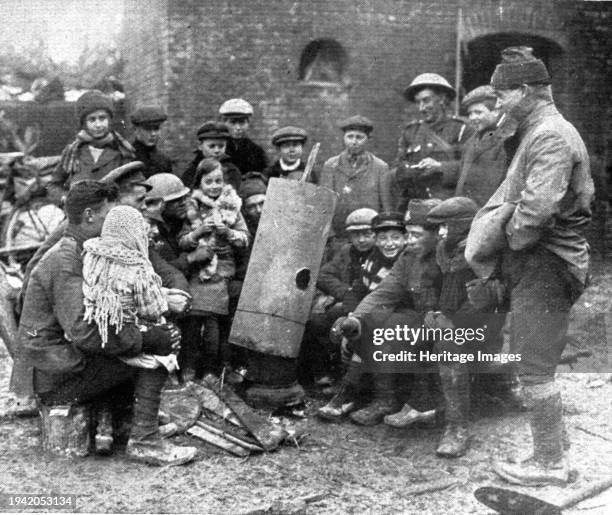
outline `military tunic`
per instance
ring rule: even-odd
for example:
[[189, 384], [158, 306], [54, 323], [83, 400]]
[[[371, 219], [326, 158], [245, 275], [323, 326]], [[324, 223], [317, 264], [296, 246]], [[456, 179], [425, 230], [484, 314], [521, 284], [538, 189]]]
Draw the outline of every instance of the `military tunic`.
[[[462, 118], [452, 116], [430, 124], [422, 120], [416, 120], [409, 123], [403, 131], [399, 139], [396, 161], [396, 180], [401, 191], [400, 208], [404, 208], [410, 198], [449, 198], [453, 194], [459, 170], [460, 159], [464, 144], [472, 133], [472, 130]], [[422, 177], [424, 171], [409, 167], [417, 164], [423, 159], [429, 157], [441, 163], [441, 173]]]

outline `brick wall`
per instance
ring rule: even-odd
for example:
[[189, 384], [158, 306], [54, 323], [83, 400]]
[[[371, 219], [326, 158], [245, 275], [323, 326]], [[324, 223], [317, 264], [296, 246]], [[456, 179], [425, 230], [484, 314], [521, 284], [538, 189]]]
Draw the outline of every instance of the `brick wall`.
[[[393, 160], [400, 126], [417, 114], [402, 98], [401, 92], [413, 77], [425, 70], [440, 73], [454, 83], [457, 1], [433, 0], [292, 1], [284, 0], [181, 0], [126, 0], [126, 33], [124, 41], [125, 78], [131, 103], [157, 100], [167, 107], [170, 117], [166, 129], [166, 145], [182, 169], [195, 145], [195, 129], [203, 120], [215, 117], [219, 104], [229, 97], [242, 96], [255, 106], [252, 136], [272, 153], [268, 139], [275, 128], [287, 124], [300, 124], [311, 132], [313, 141], [322, 141], [321, 160], [339, 151], [342, 143], [335, 123], [343, 116], [359, 112], [374, 120], [373, 151], [385, 160]], [[601, 114], [612, 104], [604, 84], [609, 84], [609, 50], [605, 43], [609, 34], [611, 5], [605, 2], [563, 2], [520, 0], [463, 0], [467, 38], [500, 33], [520, 33], [547, 39], [561, 50], [552, 63], [555, 72], [553, 87], [558, 103], [568, 118], [577, 124], [593, 153], [604, 153], [602, 133], [605, 123]], [[347, 53], [347, 64], [342, 84], [306, 84], [298, 80], [300, 57], [308, 42], [327, 38], [336, 40]]]

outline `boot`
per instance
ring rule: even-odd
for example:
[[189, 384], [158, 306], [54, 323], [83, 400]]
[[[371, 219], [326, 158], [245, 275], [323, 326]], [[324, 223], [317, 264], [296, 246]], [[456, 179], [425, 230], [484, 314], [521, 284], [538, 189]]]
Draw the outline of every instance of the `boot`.
[[399, 412], [390, 415], [384, 416], [384, 423], [392, 427], [401, 428], [405, 428], [418, 422], [430, 422], [436, 419], [436, 410], [430, 410], [423, 412], [417, 410], [407, 403], [406, 403]]
[[556, 391], [551, 391], [551, 384], [526, 387], [525, 390], [532, 390], [529, 395], [531, 411], [530, 423], [533, 440], [533, 456], [519, 463], [503, 462], [496, 462], [493, 467], [495, 472], [509, 482], [522, 485], [531, 486], [557, 485], [564, 486], [570, 479], [570, 469], [564, 457], [562, 402], [560, 393]]
[[437, 455], [448, 458], [458, 457], [464, 455], [469, 445], [469, 434], [468, 425], [470, 401], [469, 374], [466, 365], [440, 365], [439, 370], [441, 382], [445, 403], [445, 427], [443, 436], [436, 450]]
[[349, 361], [347, 367], [347, 371], [339, 383], [339, 388], [337, 392], [329, 402], [317, 411], [318, 416], [327, 420], [338, 420], [354, 410], [355, 406], [355, 399], [356, 393], [359, 387], [361, 376], [361, 363], [353, 361]]
[[158, 422], [160, 399], [162, 389], [167, 377], [167, 372], [164, 368], [151, 369], [140, 369], [136, 380], [133, 423], [131, 435], [126, 448], [126, 455], [133, 460], [159, 466], [184, 464], [194, 459], [197, 452], [196, 447], [182, 447], [174, 445], [161, 438], [158, 427]]
[[361, 425], [370, 426], [376, 425], [382, 422], [385, 415], [393, 414], [399, 408], [393, 387], [395, 378], [394, 374], [376, 374], [374, 377], [374, 397], [371, 403], [364, 407], [354, 412], [350, 416], [351, 420], [357, 424]]
[[109, 405], [105, 404], [99, 407], [97, 413], [97, 423], [96, 432], [94, 440], [96, 453], [100, 455], [107, 455], [112, 453], [113, 441], [112, 413]]

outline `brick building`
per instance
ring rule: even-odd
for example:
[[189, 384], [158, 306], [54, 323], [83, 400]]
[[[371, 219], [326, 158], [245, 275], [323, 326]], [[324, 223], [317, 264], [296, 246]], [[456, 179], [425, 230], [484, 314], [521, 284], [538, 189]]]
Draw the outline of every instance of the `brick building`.
[[401, 125], [416, 115], [414, 109], [403, 100], [401, 92], [414, 76], [424, 71], [438, 72], [455, 83], [459, 31], [463, 92], [488, 81], [503, 47], [514, 44], [529, 44], [548, 65], [553, 77], [553, 93], [563, 113], [578, 126], [588, 144], [598, 175], [610, 161], [612, 55], [608, 41], [612, 40], [612, 2], [504, 0], [319, 0], [297, 1], [284, 0], [125, 0], [124, 29], [122, 50], [126, 65], [124, 79], [131, 104], [154, 101], [163, 104], [170, 115], [164, 140], [181, 170], [195, 144], [195, 129], [205, 119], [215, 117], [218, 106], [225, 99], [236, 96], [247, 98], [256, 108], [252, 136], [270, 151], [269, 136], [279, 125], [299, 124], [311, 131], [313, 141], [322, 141], [321, 160], [340, 149], [340, 134], [335, 125], [339, 117], [360, 112], [375, 122], [372, 146], [375, 153], [392, 162]]

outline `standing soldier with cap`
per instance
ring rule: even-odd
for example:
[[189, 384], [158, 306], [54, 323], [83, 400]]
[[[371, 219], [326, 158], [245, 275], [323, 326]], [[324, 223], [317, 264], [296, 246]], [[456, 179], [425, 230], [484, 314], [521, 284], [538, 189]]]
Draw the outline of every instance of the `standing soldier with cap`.
[[264, 173], [268, 178], [279, 177], [299, 180], [305, 168], [305, 164], [302, 158], [304, 147], [308, 137], [307, 133], [303, 128], [288, 126], [279, 129], [274, 132], [272, 136], [272, 143], [277, 149], [279, 153], [279, 157], [272, 166], [267, 168]]
[[356, 115], [343, 120], [339, 126], [343, 133], [344, 150], [340, 154], [329, 159], [324, 164], [318, 183], [337, 193], [339, 197], [332, 222], [332, 228], [334, 240], [332, 247], [334, 252], [348, 241], [344, 226], [347, 216], [356, 209], [367, 207], [377, 212], [390, 211], [392, 206], [391, 193], [392, 176], [388, 166], [385, 162], [367, 150], [368, 143], [373, 127], [372, 122], [364, 116]]
[[170, 158], [159, 150], [157, 146], [159, 140], [161, 124], [167, 120], [167, 116], [161, 108], [157, 106], [143, 106], [136, 109], [131, 116], [131, 121], [134, 128], [134, 140], [133, 144], [136, 155], [136, 159], [144, 163], [145, 167], [144, 173], [146, 178], [158, 173], [172, 173], [172, 162]]
[[417, 104], [418, 109], [423, 118], [409, 123], [400, 136], [396, 161], [396, 179], [401, 190], [400, 209], [404, 210], [410, 198], [448, 198], [452, 195], [457, 178], [461, 153], [464, 144], [471, 132], [465, 121], [449, 114], [449, 105], [456, 95], [455, 89], [440, 75], [433, 73], [425, 73], [416, 77], [406, 89], [404, 95], [406, 99]]
[[251, 171], [262, 172], [267, 166], [267, 159], [265, 151], [248, 137], [248, 132], [250, 125], [250, 120], [253, 113], [253, 108], [249, 102], [239, 98], [233, 98], [223, 103], [219, 109], [219, 114], [222, 122], [224, 122], [229, 130], [230, 138], [227, 143], [226, 152], [230, 159], [240, 170], [243, 175]]
[[[518, 462], [496, 462], [493, 469], [508, 482], [527, 485], [566, 484], [570, 477], [570, 468], [564, 457], [564, 441], [563, 406], [560, 392], [554, 381], [555, 370], [564, 349], [570, 309], [584, 290], [587, 280], [589, 260], [589, 246], [583, 233], [591, 218], [590, 205], [594, 192], [587, 150], [578, 132], [559, 112], [554, 104], [550, 85], [551, 79], [544, 63], [532, 55], [532, 49], [527, 47], [509, 47], [502, 52], [502, 60], [493, 73], [491, 83], [498, 99], [497, 106], [518, 122], [517, 132], [520, 142], [504, 181], [476, 216], [476, 220], [499, 207], [515, 204], [514, 210], [501, 226], [489, 227], [505, 246], [502, 252], [502, 272], [509, 289], [512, 316], [511, 331], [511, 352], [522, 355], [516, 366], [523, 386], [526, 404], [531, 407], [530, 422], [533, 441], [533, 456]], [[468, 248], [472, 241], [483, 242], [492, 235], [485, 234], [487, 228], [475, 223], [468, 238]]]
[[497, 99], [491, 86], [486, 84], [471, 91], [463, 98], [462, 107], [467, 110], [470, 123], [475, 131], [466, 143], [461, 160], [455, 195], [469, 197], [480, 206], [484, 205], [502, 182], [505, 177], [509, 162], [507, 156], [505, 145], [506, 140], [512, 136], [516, 128], [516, 124], [510, 120], [496, 108]]
[[196, 134], [199, 142], [198, 148], [194, 152], [194, 158], [182, 175], [183, 183], [190, 188], [195, 188], [200, 186], [195, 183], [196, 172], [198, 164], [205, 158], [211, 158], [220, 162], [222, 167], [224, 180], [225, 184], [231, 184], [237, 192], [240, 188], [242, 174], [238, 168], [230, 159], [226, 154], [227, 144], [230, 139], [230, 134], [226, 124], [216, 121], [205, 121], [198, 129]]

